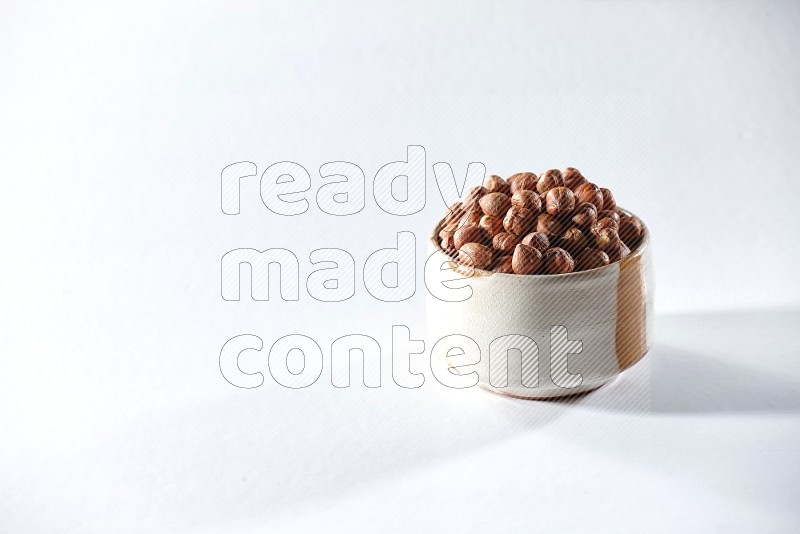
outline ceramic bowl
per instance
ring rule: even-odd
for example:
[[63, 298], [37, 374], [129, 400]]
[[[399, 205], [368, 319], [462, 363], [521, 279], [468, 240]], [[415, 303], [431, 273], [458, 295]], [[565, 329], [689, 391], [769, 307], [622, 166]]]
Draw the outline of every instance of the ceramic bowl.
[[[438, 236], [441, 221], [431, 235], [428, 243], [429, 261], [437, 268], [426, 269], [426, 285], [442, 284], [446, 287], [469, 286], [472, 292], [467, 299], [451, 302], [438, 297], [429, 291], [427, 299], [427, 337], [430, 347], [446, 336], [467, 336], [480, 348], [480, 361], [472, 353], [472, 362], [461, 361], [458, 354], [445, 357], [451, 373], [463, 375], [477, 372], [477, 384], [495, 392], [525, 398], [541, 399], [573, 395], [593, 390], [607, 383], [642, 359], [652, 345], [653, 299], [653, 276], [650, 233], [646, 227], [641, 244], [622, 260], [597, 269], [560, 275], [521, 275], [498, 273], [469, 268], [457, 263], [440, 248]], [[449, 281], [455, 277], [462, 277], [461, 281]]]

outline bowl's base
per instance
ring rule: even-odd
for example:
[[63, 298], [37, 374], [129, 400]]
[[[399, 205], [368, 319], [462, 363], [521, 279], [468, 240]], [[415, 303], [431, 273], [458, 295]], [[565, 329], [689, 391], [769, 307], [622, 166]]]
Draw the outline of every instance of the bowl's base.
[[525, 400], [549, 400], [566, 399], [583, 396], [613, 381], [618, 375], [611, 377], [606, 381], [599, 384], [595, 384], [588, 386], [580, 386], [569, 390], [563, 389], [555, 390], [551, 390], [544, 394], [535, 396], [523, 395], [506, 390], [502, 388], [495, 388], [490, 385], [481, 382], [478, 385], [488, 392], [503, 396]]

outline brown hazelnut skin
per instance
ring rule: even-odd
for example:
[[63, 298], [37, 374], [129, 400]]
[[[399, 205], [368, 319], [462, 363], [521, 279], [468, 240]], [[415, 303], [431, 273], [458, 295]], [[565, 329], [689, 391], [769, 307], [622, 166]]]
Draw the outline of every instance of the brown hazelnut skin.
[[462, 219], [461, 226], [470, 224], [479, 225], [480, 220], [483, 216], [483, 212], [477, 204], [471, 210], [466, 213]]
[[473, 224], [468, 224], [459, 228], [454, 232], [453, 237], [454, 247], [459, 250], [467, 243], [477, 243], [487, 245], [490, 243], [490, 238], [484, 229], [477, 225]]
[[540, 193], [545, 193], [551, 189], [564, 186], [564, 179], [560, 170], [556, 169], [550, 169], [540, 175], [536, 185], [536, 190]]
[[503, 224], [506, 231], [516, 235], [524, 235], [532, 229], [536, 223], [536, 217], [533, 211], [523, 208], [512, 208], [507, 211], [507, 213], [503, 221]]
[[479, 204], [484, 214], [502, 218], [511, 206], [510, 199], [507, 194], [496, 192], [485, 194], [479, 201]]
[[576, 226], [571, 228], [567, 229], [557, 241], [558, 246], [566, 250], [571, 254], [574, 255], [586, 248], [588, 241], [584, 234]]
[[599, 187], [592, 183], [588, 182], [577, 187], [574, 192], [576, 197], [576, 202], [580, 204], [585, 202], [589, 202], [595, 205], [598, 210], [601, 210], [603, 205], [603, 196]]
[[582, 184], [587, 182], [587, 180], [581, 173], [578, 169], [571, 167], [566, 167], [562, 172], [563, 177], [565, 186], [573, 190], [578, 186]]
[[529, 274], [536, 274], [541, 270], [542, 264], [542, 253], [533, 247], [519, 243], [514, 250], [512, 261], [512, 266], [514, 273], [522, 275]]
[[616, 202], [612, 193], [609, 189], [605, 188], [599, 188], [603, 196], [603, 205], [602, 209], [611, 211], [616, 210], [617, 206]]
[[630, 254], [630, 249], [621, 241], [611, 249], [608, 253], [611, 263], [619, 261], [624, 258]]
[[562, 229], [562, 225], [556, 217], [547, 213], [543, 213], [538, 216], [536, 224], [536, 231], [544, 234], [551, 240], [560, 234]]
[[502, 218], [490, 215], [483, 215], [478, 225], [485, 230], [491, 237], [503, 231], [503, 222]]
[[512, 263], [513, 259], [511, 255], [507, 255], [499, 258], [496, 263], [492, 270], [497, 273], [514, 274]]
[[596, 223], [591, 226], [591, 231], [596, 234], [601, 230], [605, 228], [611, 228], [618, 231], [619, 225], [613, 218], [607, 217], [605, 218], [599, 219]]
[[534, 173], [526, 172], [522, 173], [518, 173], [509, 177], [508, 181], [510, 184], [511, 193], [515, 193], [521, 190], [534, 190], [538, 179]]
[[443, 225], [447, 224], [461, 218], [464, 213], [461, 202], [456, 202], [449, 207], [443, 220]]
[[476, 186], [469, 190], [467, 195], [462, 202], [462, 209], [466, 212], [470, 211], [477, 206], [479, 201], [484, 195], [488, 193], [487, 189], [481, 186]]
[[513, 194], [511, 198], [511, 203], [512, 207], [529, 209], [537, 216], [542, 210], [542, 202], [540, 197], [536, 192], [529, 190], [520, 190]]
[[494, 257], [493, 249], [479, 243], [471, 242], [465, 244], [459, 248], [458, 259], [459, 262], [479, 269], [486, 269], [492, 264]]
[[546, 274], [562, 274], [574, 272], [575, 263], [572, 257], [566, 250], [556, 247], [547, 250], [543, 256], [544, 270]]
[[583, 229], [589, 229], [593, 224], [597, 222], [598, 214], [597, 210], [594, 204], [586, 202], [577, 206], [574, 211], [571, 218], [572, 223]]
[[525, 236], [522, 240], [522, 244], [528, 245], [533, 247], [543, 253], [550, 247], [550, 243], [548, 238], [546, 234], [538, 232], [532, 232]]
[[643, 226], [640, 220], [635, 217], [625, 217], [620, 220], [619, 227], [619, 235], [622, 241], [631, 249], [638, 247], [641, 242], [644, 232]]
[[621, 242], [615, 228], [601, 228], [598, 232], [594, 232], [594, 241], [597, 248], [608, 253], [610, 258], [614, 252], [619, 246]]
[[598, 212], [598, 220], [605, 218], [610, 218], [614, 220], [618, 225], [621, 219], [620, 215], [616, 211], [610, 210], [602, 210]]
[[566, 187], [556, 187], [549, 190], [546, 195], [546, 210], [548, 213], [557, 217], [562, 217], [570, 213], [575, 208], [575, 197], [572, 191]]
[[590, 248], [586, 248], [576, 256], [576, 270], [580, 271], [584, 271], [602, 267], [610, 263], [610, 258], [605, 252], [598, 249]]
[[510, 194], [510, 184], [505, 180], [501, 177], [496, 175], [490, 175], [485, 178], [482, 186], [490, 192], [499, 192], [508, 195]]
[[500, 251], [511, 253], [520, 241], [519, 236], [510, 233], [502, 232], [495, 235], [493, 239], [493, 248]]

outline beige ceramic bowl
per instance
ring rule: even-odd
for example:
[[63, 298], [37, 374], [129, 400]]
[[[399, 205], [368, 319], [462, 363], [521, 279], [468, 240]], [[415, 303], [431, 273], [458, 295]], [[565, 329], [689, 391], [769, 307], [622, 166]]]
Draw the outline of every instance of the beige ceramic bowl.
[[[516, 275], [469, 269], [456, 263], [438, 245], [439, 222], [429, 240], [429, 263], [437, 267], [426, 270], [426, 285], [443, 284], [447, 287], [470, 285], [473, 294], [465, 300], [450, 303], [428, 292], [427, 315], [429, 348], [446, 336], [468, 336], [480, 349], [480, 362], [459, 361], [458, 351], [445, 357], [451, 373], [463, 375], [477, 372], [477, 384], [499, 393], [526, 398], [549, 398], [572, 395], [596, 389], [639, 361], [652, 345], [653, 285], [650, 234], [646, 227], [642, 243], [623, 260], [598, 269], [561, 275]], [[458, 282], [446, 282], [455, 276], [469, 276]]]

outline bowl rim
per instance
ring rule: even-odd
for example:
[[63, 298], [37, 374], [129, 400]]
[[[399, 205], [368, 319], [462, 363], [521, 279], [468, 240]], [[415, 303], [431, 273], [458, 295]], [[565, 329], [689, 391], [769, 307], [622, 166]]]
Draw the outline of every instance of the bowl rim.
[[448, 257], [458, 273], [464, 270], [471, 270], [470, 276], [524, 277], [526, 279], [561, 279], [565, 277], [576, 277], [591, 275], [598, 275], [618, 264], [621, 269], [623, 264], [640, 260], [650, 245], [650, 233], [649, 229], [643, 220], [632, 212], [620, 206], [616, 208], [629, 216], [633, 216], [639, 219], [643, 227], [643, 235], [641, 243], [629, 255], [622, 259], [604, 266], [582, 271], [575, 271], [570, 273], [554, 274], [529, 274], [501, 273], [483, 269], [479, 269], [459, 263], [442, 249], [438, 235], [444, 218], [440, 219], [434, 227], [433, 231], [429, 237], [429, 243], [433, 245], [436, 251], [441, 253]]

